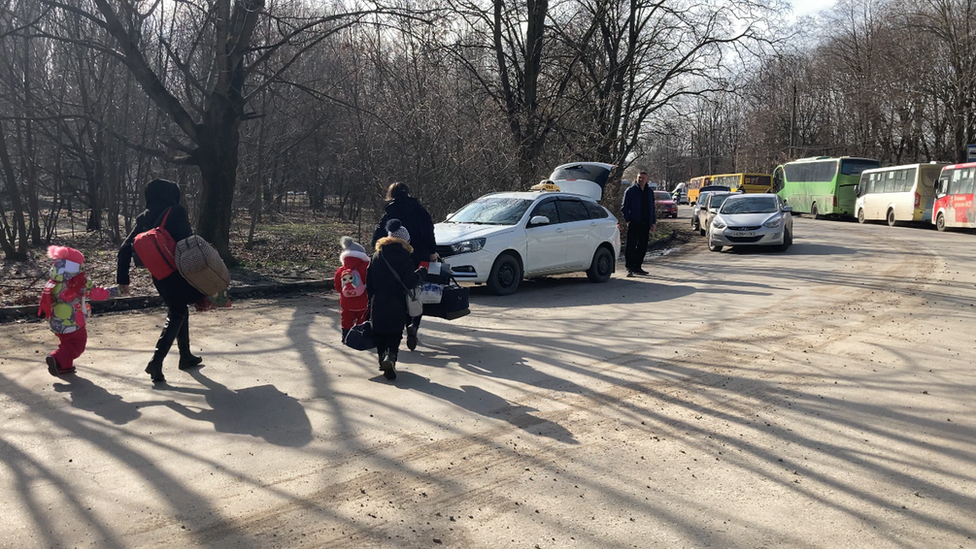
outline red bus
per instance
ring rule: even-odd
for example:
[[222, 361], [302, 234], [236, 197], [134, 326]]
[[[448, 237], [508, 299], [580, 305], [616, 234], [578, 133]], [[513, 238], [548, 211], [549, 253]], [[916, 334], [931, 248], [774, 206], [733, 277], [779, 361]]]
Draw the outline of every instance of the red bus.
[[944, 231], [948, 228], [976, 228], [976, 207], [974, 207], [974, 186], [976, 186], [976, 162], [970, 163], [950, 165], [943, 168], [936, 187], [936, 195], [931, 218], [939, 231]]

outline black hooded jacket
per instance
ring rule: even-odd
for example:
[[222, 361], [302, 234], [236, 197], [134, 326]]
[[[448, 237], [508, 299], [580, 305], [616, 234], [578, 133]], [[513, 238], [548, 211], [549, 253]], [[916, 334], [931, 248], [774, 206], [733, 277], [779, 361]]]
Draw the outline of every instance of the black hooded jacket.
[[410, 235], [410, 243], [413, 248], [411, 255], [415, 267], [422, 261], [429, 261], [430, 256], [436, 252], [436, 245], [432, 220], [430, 215], [417, 199], [409, 196], [395, 198], [389, 202], [385, 209], [385, 214], [376, 226], [371, 244], [374, 248], [378, 241], [387, 236], [386, 224], [390, 219], [399, 219]]
[[136, 218], [135, 225], [130, 233], [123, 242], [118, 252], [117, 285], [128, 285], [130, 281], [129, 272], [132, 258], [135, 257], [137, 265], [141, 267], [141, 262], [133, 252], [132, 245], [136, 235], [156, 227], [162, 220], [167, 210], [171, 208], [166, 220], [164, 227], [177, 242], [191, 235], [192, 231], [187, 212], [179, 203], [181, 196], [179, 188], [174, 182], [158, 179], [148, 183], [145, 191], [146, 201], [146, 209]]

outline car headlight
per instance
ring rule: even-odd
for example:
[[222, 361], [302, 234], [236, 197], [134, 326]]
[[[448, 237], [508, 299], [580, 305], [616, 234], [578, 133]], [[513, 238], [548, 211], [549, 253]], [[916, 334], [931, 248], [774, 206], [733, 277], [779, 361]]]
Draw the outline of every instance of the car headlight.
[[486, 238], [480, 238], [463, 241], [453, 244], [450, 246], [453, 253], [458, 254], [474, 252], [481, 250], [484, 246], [486, 242]]
[[723, 221], [718, 218], [715, 218], [712, 222], [712, 226], [717, 229], [722, 230], [726, 228], [727, 226]]
[[778, 216], [774, 218], [766, 221], [762, 226], [769, 228], [775, 228], [780, 226], [782, 222], [782, 218]]

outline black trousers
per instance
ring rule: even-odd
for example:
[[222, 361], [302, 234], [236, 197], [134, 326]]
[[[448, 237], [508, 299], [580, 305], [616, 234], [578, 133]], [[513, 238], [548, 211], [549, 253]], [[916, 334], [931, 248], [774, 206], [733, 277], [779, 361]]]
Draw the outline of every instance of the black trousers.
[[642, 223], [632, 223], [628, 223], [625, 253], [625, 260], [627, 271], [636, 271], [640, 270], [646, 254], [648, 246], [650, 233], [650, 224]]
[[203, 295], [189, 284], [179, 273], [175, 273], [165, 279], [153, 281], [161, 297], [167, 306], [167, 317], [162, 331], [157, 341], [152, 363], [160, 362], [165, 358], [175, 340], [182, 358], [188, 358], [191, 354], [189, 338], [188, 317], [188, 305], [202, 299]]

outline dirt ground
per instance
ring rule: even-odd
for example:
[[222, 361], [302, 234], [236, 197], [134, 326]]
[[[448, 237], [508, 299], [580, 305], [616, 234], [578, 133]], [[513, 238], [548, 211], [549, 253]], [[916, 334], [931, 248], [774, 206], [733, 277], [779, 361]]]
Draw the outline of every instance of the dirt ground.
[[497, 297], [472, 289], [472, 314], [452, 322], [425, 319], [417, 352], [402, 351], [397, 380], [382, 379], [373, 356], [339, 346], [336, 303], [330, 294], [236, 303], [231, 309], [192, 315], [193, 348], [207, 360], [200, 371], [180, 372], [167, 361], [168, 385], [152, 387], [143, 371], [162, 318], [159, 312], [106, 315], [93, 320], [89, 347], [73, 379], [52, 379], [40, 361], [54, 339], [42, 324], [0, 325], [0, 517], [0, 547], [533, 547], [976, 548], [976, 406], [971, 327], [976, 320], [976, 274], [969, 251], [973, 235], [804, 220], [796, 221], [796, 243], [788, 253], [708, 252], [696, 241], [645, 264], [652, 276], [591, 284], [578, 275], [527, 281], [515, 296]]

